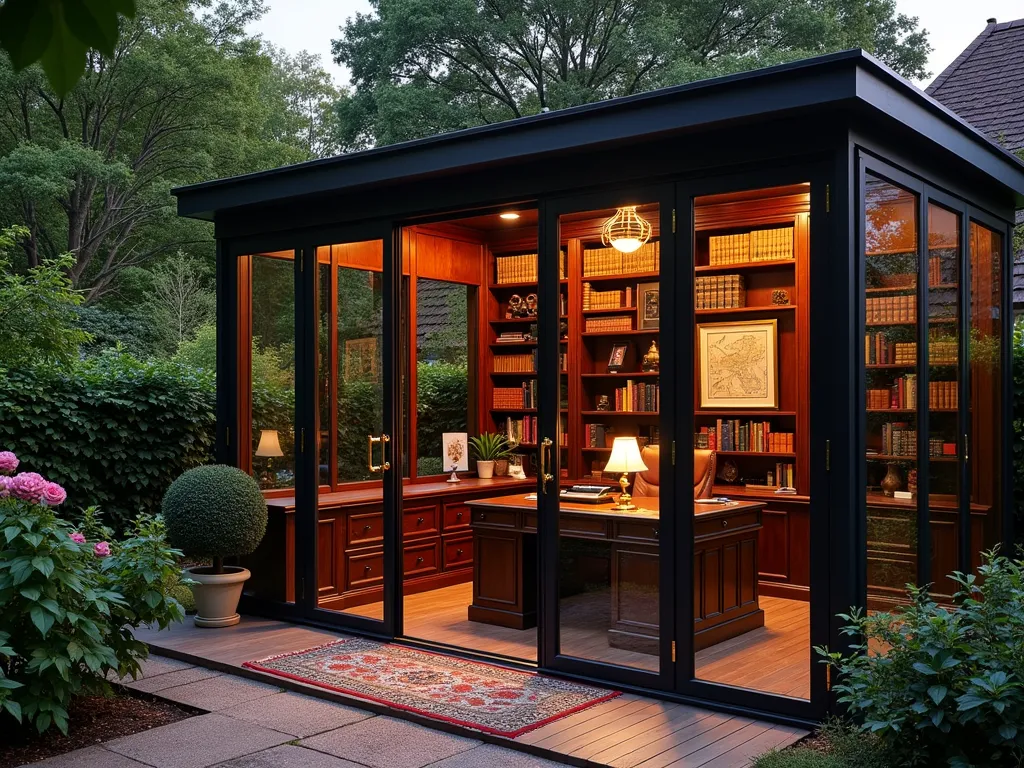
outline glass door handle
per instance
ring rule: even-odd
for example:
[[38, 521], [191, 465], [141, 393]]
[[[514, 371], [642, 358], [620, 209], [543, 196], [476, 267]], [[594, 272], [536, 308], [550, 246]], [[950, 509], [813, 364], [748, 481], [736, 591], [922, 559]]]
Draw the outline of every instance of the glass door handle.
[[539, 451], [539, 462], [543, 493], [548, 494], [547, 484], [554, 479], [554, 475], [547, 471], [550, 467], [550, 451], [553, 441], [549, 438], [544, 438], [541, 443]]
[[[368, 468], [371, 473], [377, 473], [389, 470], [391, 466], [389, 461], [385, 459], [385, 445], [390, 442], [390, 436], [385, 433], [379, 436], [367, 435], [368, 445], [368, 455], [367, 453]], [[373, 462], [373, 447], [375, 443], [381, 445], [381, 463], [376, 465]]]

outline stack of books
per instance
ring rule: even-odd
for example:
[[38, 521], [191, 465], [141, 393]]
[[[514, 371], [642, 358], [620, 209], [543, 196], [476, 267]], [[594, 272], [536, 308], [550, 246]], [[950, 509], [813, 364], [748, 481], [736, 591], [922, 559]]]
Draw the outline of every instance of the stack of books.
[[916, 321], [916, 295], [897, 295], [874, 298], [867, 298], [866, 303], [866, 323], [911, 323]]
[[781, 227], [759, 230], [755, 230], [750, 233], [750, 241], [751, 261], [771, 261], [793, 259], [793, 227]]
[[493, 359], [493, 371], [497, 373], [531, 373], [536, 371], [536, 351], [530, 353], [503, 355], [495, 355]]
[[596, 448], [602, 448], [607, 447], [607, 441], [606, 437], [609, 433], [606, 425], [594, 423], [585, 425], [585, 439], [587, 447]]
[[941, 341], [929, 339], [929, 363], [932, 365], [956, 365], [958, 356], [958, 343], [955, 341]]
[[768, 486], [789, 487], [795, 487], [795, 464], [787, 462], [776, 463], [774, 472], [768, 471], [767, 482]]
[[532, 409], [536, 407], [536, 380], [525, 382], [520, 387], [494, 387], [493, 392], [493, 409]]
[[[496, 257], [496, 284], [524, 283], [537, 282], [538, 278], [538, 255], [534, 254], [528, 254]], [[565, 259], [566, 255], [563, 249], [560, 253], [560, 278], [564, 280], [566, 276], [565, 265]]]
[[496, 343], [520, 343], [532, 340], [532, 336], [528, 333], [524, 332], [508, 331], [500, 333], [498, 337], [495, 340]]
[[660, 268], [660, 249], [657, 240], [645, 244], [632, 253], [623, 253], [611, 247], [588, 249], [583, 252], [583, 277], [589, 277], [611, 275], [651, 273], [658, 272]]
[[887, 388], [877, 388], [875, 389], [868, 389], [866, 393], [867, 409], [872, 410], [884, 410], [890, 408], [891, 391]]
[[514, 440], [520, 444], [525, 443], [536, 444], [538, 441], [538, 417], [534, 416], [525, 416], [516, 420], [510, 417], [506, 419], [506, 436], [511, 435]]
[[591, 310], [628, 308], [633, 306], [633, 287], [628, 287], [622, 290], [594, 291], [590, 282], [583, 282], [583, 289], [582, 310]]
[[916, 408], [917, 396], [917, 374], [907, 374], [896, 379], [890, 387], [889, 409], [911, 409]]
[[627, 380], [626, 385], [614, 390], [614, 410], [621, 412], [655, 412], [659, 411], [660, 389], [659, 384], [641, 383]]
[[958, 386], [956, 381], [933, 381], [929, 383], [929, 407], [935, 409], [954, 409], [958, 408]]
[[714, 276], [700, 277], [695, 278], [695, 309], [705, 309], [736, 308], [745, 306], [745, 292], [744, 279], [742, 275], [718, 275]]
[[738, 419], [717, 419], [714, 427], [701, 427], [699, 432], [695, 434], [694, 448], [738, 452], [794, 453], [794, 432], [774, 432], [769, 421], [749, 421], [745, 423]]
[[632, 330], [632, 318], [629, 314], [624, 316], [608, 317], [586, 317], [585, 332], [597, 332], [628, 331]]
[[750, 262], [750, 233], [745, 233], [738, 234], [709, 236], [709, 265], [714, 266], [745, 263]]
[[881, 451], [883, 455], [912, 457], [916, 457], [916, 449], [917, 433], [916, 429], [911, 429], [908, 422], [891, 422], [883, 425], [882, 430], [882, 447]]

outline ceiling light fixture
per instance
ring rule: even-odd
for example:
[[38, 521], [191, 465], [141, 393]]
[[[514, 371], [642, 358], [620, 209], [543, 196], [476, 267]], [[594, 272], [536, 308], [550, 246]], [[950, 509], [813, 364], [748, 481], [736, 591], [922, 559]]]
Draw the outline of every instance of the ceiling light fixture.
[[652, 225], [637, 213], [637, 206], [624, 206], [617, 209], [616, 214], [606, 221], [602, 228], [601, 239], [603, 245], [610, 246], [623, 253], [632, 253], [648, 242], [652, 234]]
[[520, 214], [515, 212], [505, 212], [499, 214], [501, 219], [510, 220], [515, 220], [520, 218]]

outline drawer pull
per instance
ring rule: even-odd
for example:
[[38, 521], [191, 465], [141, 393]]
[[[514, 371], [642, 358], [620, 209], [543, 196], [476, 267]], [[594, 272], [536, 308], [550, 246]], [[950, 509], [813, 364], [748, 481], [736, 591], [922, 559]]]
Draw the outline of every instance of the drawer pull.
[[728, 527], [728, 520], [722, 520], [722, 527], [724, 528]]
[[659, 538], [659, 529], [657, 528], [653, 528], [652, 530], [653, 536], [655, 539]]
[[456, 513], [456, 518], [457, 520], [461, 520], [463, 516], [463, 512], [461, 511], [460, 511]]
[[420, 525], [424, 522], [424, 518], [422, 517], [418, 517], [416, 521], [417, 526], [418, 525]]
[[363, 527], [363, 532], [369, 532], [371, 529], [371, 525], [366, 523]]
[[463, 554], [463, 550], [461, 548], [456, 550], [456, 554], [457, 556], [461, 556]]
[[485, 512], [481, 512], [477, 514], [479, 518], [482, 521], [486, 520], [486, 516], [487, 517]]
[[365, 573], [369, 573], [372, 569], [370, 565], [365, 565], [364, 567], [364, 571]]
[[416, 558], [416, 563], [419, 564], [423, 563], [424, 558], [421, 556]]

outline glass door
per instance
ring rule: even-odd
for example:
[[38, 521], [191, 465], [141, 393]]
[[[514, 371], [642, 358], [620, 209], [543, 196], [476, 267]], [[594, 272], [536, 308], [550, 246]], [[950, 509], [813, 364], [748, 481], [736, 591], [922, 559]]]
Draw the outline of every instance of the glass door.
[[395, 383], [401, 381], [396, 355], [399, 299], [397, 277], [391, 267], [392, 239], [379, 228], [332, 238], [315, 246], [310, 263], [313, 315], [309, 358], [315, 371], [315, 406], [312, 411], [316, 473], [315, 518], [303, 565], [305, 607], [319, 620], [390, 635], [393, 622], [392, 599], [397, 579], [397, 557], [390, 545], [395, 539], [401, 496], [399, 490], [404, 463], [397, 422]]
[[661, 391], [672, 391], [674, 360], [663, 352], [672, 323], [661, 298], [672, 294], [671, 188], [657, 188], [561, 201], [546, 210], [539, 297], [541, 450], [538, 476], [542, 598], [541, 647], [545, 666], [648, 687], [672, 687], [672, 561], [663, 554], [664, 541], [672, 541], [674, 457], [670, 405], [662, 401]]

